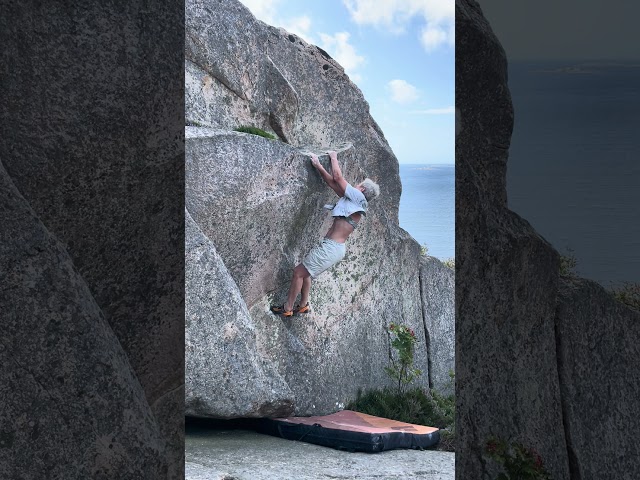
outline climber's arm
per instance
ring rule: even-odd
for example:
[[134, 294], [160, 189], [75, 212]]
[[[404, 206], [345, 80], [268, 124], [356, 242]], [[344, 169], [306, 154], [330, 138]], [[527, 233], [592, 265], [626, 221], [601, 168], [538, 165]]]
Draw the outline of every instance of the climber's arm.
[[311, 154], [311, 159], [312, 165], [316, 168], [323, 179], [328, 185], [331, 188], [339, 194], [336, 189], [338, 187], [332, 175], [328, 173], [319, 161], [316, 155]]
[[340, 197], [344, 196], [346, 188], [348, 184], [342, 175], [340, 167], [337, 160], [337, 153], [334, 151], [329, 151], [328, 153], [331, 161], [332, 177], [336, 187], [332, 187], [333, 189]]

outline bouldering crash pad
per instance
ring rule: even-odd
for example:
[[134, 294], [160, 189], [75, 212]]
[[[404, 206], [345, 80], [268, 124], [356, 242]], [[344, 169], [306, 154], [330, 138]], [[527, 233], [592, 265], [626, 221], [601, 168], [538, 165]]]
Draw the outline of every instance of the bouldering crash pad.
[[333, 414], [324, 416], [273, 418], [262, 419], [259, 425], [259, 432], [293, 440], [302, 441], [343, 450], [374, 453], [392, 449], [407, 448], [417, 449], [431, 447], [437, 444], [440, 438], [439, 429], [432, 427], [406, 423], [348, 410], [344, 410]]

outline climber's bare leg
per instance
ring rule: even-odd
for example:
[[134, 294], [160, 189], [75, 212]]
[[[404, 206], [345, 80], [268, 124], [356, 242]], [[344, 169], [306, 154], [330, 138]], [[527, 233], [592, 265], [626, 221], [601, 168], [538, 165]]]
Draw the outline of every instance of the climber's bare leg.
[[301, 292], [304, 283], [304, 279], [310, 277], [310, 275], [306, 268], [301, 264], [300, 264], [294, 268], [288, 296], [284, 306], [285, 311], [289, 311], [293, 310], [293, 306], [298, 294]]
[[310, 288], [311, 288], [311, 278], [312, 277], [308, 276], [303, 279], [303, 282], [301, 292], [300, 307], [306, 306], [308, 304]]

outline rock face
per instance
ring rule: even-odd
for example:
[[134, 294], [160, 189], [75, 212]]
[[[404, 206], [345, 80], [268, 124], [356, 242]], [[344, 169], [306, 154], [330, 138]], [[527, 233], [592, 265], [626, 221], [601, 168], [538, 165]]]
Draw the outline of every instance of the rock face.
[[245, 303], [237, 286], [228, 272], [212, 243], [200, 230], [189, 214], [185, 212], [186, 224], [186, 282], [190, 287], [186, 291], [185, 335], [186, 365], [185, 371], [186, 391], [186, 414], [193, 416], [206, 416], [214, 409], [220, 417], [287, 416], [293, 412], [292, 393], [273, 364], [265, 364], [256, 348], [255, 330]]
[[456, 106], [460, 115], [456, 146], [456, 349], [457, 452], [456, 479], [495, 477], [495, 464], [487, 460], [482, 449], [491, 435], [532, 447], [541, 454], [544, 465], [554, 479], [632, 478], [638, 470], [638, 453], [633, 434], [640, 426], [632, 412], [638, 410], [638, 346], [629, 340], [637, 335], [638, 315], [616, 301], [600, 287], [582, 280], [569, 281], [559, 277], [559, 254], [522, 219], [506, 208], [505, 170], [514, 116], [507, 84], [507, 66], [504, 52], [475, 1], [456, 1]]
[[183, 466], [184, 354], [183, 350], [184, 286], [183, 270], [184, 254], [183, 104], [182, 51], [169, 49], [157, 40], [182, 44], [184, 28], [183, 9], [169, 1], [156, 2], [153, 6], [134, 0], [121, 7], [97, 2], [80, 8], [49, 4], [12, 3], [4, 8], [0, 21], [0, 41], [8, 55], [2, 67], [3, 106], [0, 156], [13, 182], [45, 226], [63, 245], [126, 353], [170, 448], [166, 453], [173, 470], [167, 476], [181, 479]]
[[482, 447], [492, 434], [520, 442], [540, 452], [554, 479], [568, 478], [557, 367], [554, 328], [558, 264], [558, 255], [527, 223], [506, 208], [505, 169], [513, 121], [513, 113], [506, 79], [507, 67], [504, 53], [476, 3], [464, 1], [456, 3], [456, 105], [460, 113], [460, 129], [456, 139], [456, 253], [458, 282], [456, 286], [456, 328], [457, 436], [460, 452], [456, 475], [458, 479], [477, 478], [487, 467], [482, 457]]
[[455, 371], [455, 273], [453, 269], [446, 266], [440, 261], [433, 257], [422, 257], [420, 265], [420, 289], [422, 304], [422, 311], [427, 337], [427, 347], [429, 354], [429, 386], [446, 395], [454, 394], [455, 386], [450, 374]]
[[[273, 365], [285, 380], [292, 393], [288, 400], [294, 404], [297, 415], [332, 413], [356, 396], [358, 389], [381, 387], [389, 383], [383, 371], [389, 360], [389, 343], [384, 327], [393, 321], [409, 324], [421, 338], [425, 338], [418, 285], [419, 245], [396, 225], [383, 223], [373, 200], [368, 217], [348, 241], [348, 258], [313, 282], [310, 300], [313, 312], [304, 317], [284, 320], [269, 313], [270, 301], [282, 301], [287, 291], [292, 269], [325, 232], [331, 220], [322, 205], [336, 198], [312, 169], [308, 158], [287, 144], [251, 135], [188, 126], [186, 139], [187, 209], [200, 229], [212, 243], [226, 266], [216, 281], [227, 284], [237, 284], [244, 306], [234, 302], [241, 310], [247, 308], [255, 338], [255, 348], [250, 342], [242, 348], [255, 351], [265, 364]], [[208, 298], [194, 298], [194, 308], [203, 311], [202, 323], [193, 326], [194, 336], [202, 336], [204, 325], [218, 325], [229, 320], [209, 304], [224, 304], [228, 287]], [[202, 290], [202, 268], [187, 279], [186, 290]], [[355, 147], [347, 146], [337, 154], [348, 166], [355, 161]], [[417, 362], [427, 371], [427, 352], [423, 341], [417, 351]], [[207, 416], [230, 416], [223, 406], [210, 404]], [[187, 377], [187, 403], [194, 401], [189, 392], [203, 389], [191, 384], [196, 377]], [[247, 370], [242, 384], [254, 380], [255, 370]], [[255, 413], [236, 411], [236, 416], [259, 415], [257, 400]], [[199, 354], [208, 358], [223, 354], [206, 351]], [[187, 270], [191, 271], [192, 258], [187, 256]], [[237, 341], [248, 341], [241, 334]], [[192, 353], [187, 350], [188, 365]]]
[[632, 479], [637, 477], [640, 455], [640, 446], [635, 438], [640, 425], [637, 414], [640, 401], [640, 348], [637, 341], [640, 336], [640, 313], [621, 304], [598, 284], [584, 279], [561, 279], [556, 320], [558, 351], [558, 365], [567, 448], [571, 478], [588, 479], [609, 478]]
[[474, 280], [458, 282], [456, 293], [456, 316], [457, 414], [462, 421], [457, 422], [458, 447], [460, 452], [456, 478], [475, 478], [486, 468], [482, 456], [483, 445], [491, 434], [518, 441], [540, 452], [554, 479], [569, 478], [562, 419], [555, 347], [554, 318], [557, 283], [558, 259], [557, 254], [529, 225], [506, 208], [504, 175], [513, 121], [513, 114], [506, 79], [506, 60], [502, 49], [475, 2], [457, 2], [456, 7], [456, 105], [459, 110], [461, 123], [456, 143], [456, 257], [458, 265], [457, 278]]
[[167, 477], [168, 465], [164, 457], [166, 446], [140, 385], [118, 340], [62, 245], [49, 233], [19, 193], [0, 163], [0, 283], [2, 290], [0, 298], [3, 332], [0, 348], [1, 371], [0, 394], [4, 404], [0, 414], [0, 478], [87, 478], [100, 479], [123, 478], [157, 479]]
[[[262, 405], [293, 405], [295, 415], [312, 415], [336, 412], [356, 396], [359, 389], [379, 388], [391, 384], [383, 369], [389, 364], [390, 342], [386, 327], [392, 322], [408, 324], [420, 338], [415, 361], [425, 373], [419, 383], [428, 386], [428, 355], [420, 289], [420, 247], [398, 224], [398, 202], [401, 188], [397, 160], [368, 111], [367, 103], [336, 62], [321, 50], [288, 33], [260, 23], [238, 1], [187, 1], [186, 92], [186, 197], [186, 207], [195, 224], [187, 229], [188, 245], [203, 244], [209, 252], [216, 251], [225, 267], [207, 258], [188, 256], [186, 291], [209, 293], [189, 295], [196, 321], [188, 330], [189, 338], [203, 338], [230, 321], [248, 333], [233, 338], [233, 347], [237, 352], [252, 351], [244, 380], [237, 377], [237, 387], [255, 382], [255, 389], [243, 386], [239, 397], [254, 399], [253, 411], [226, 404], [204, 390], [215, 388], [190, 374], [187, 379], [187, 404], [199, 407], [187, 411], [200, 416], [229, 418], [235, 407], [235, 416], [263, 416]], [[347, 243], [347, 255], [341, 263], [313, 282], [310, 301], [313, 312], [301, 318], [283, 319], [269, 313], [269, 304], [285, 298], [293, 268], [329, 228], [331, 220], [323, 205], [338, 200], [310, 164], [308, 151], [316, 152], [327, 169], [330, 161], [324, 151], [335, 148], [345, 176], [353, 185], [368, 176], [379, 182], [382, 194], [370, 203], [369, 213]], [[221, 351], [201, 352], [202, 344], [193, 343], [187, 352], [187, 364], [201, 365], [222, 355]], [[276, 141], [231, 130], [245, 123], [277, 134]], [[218, 271], [216, 290], [202, 285], [206, 269]], [[265, 395], [264, 377], [276, 371], [272, 396]], [[227, 303], [235, 313], [222, 315], [209, 305]], [[242, 372], [230, 365], [228, 375]], [[201, 397], [211, 398], [204, 408]], [[217, 350], [226, 344], [218, 339]]]
[[237, 0], [187, 0], [186, 5], [185, 97], [187, 123], [230, 130], [245, 124], [276, 133], [281, 140], [295, 146], [310, 145], [320, 148], [350, 142], [355, 146], [354, 155], [357, 159], [346, 173], [355, 181], [365, 175], [380, 181], [382, 196], [376, 201], [389, 220], [396, 222], [401, 188], [398, 173], [398, 163], [378, 126], [369, 114], [369, 107], [361, 93], [344, 72], [343, 68], [324, 51], [283, 30], [269, 26], [259, 21]]

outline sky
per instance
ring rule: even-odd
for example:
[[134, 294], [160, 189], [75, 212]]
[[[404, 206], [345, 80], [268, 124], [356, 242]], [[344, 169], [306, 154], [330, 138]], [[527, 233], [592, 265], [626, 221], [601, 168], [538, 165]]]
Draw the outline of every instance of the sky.
[[259, 19], [271, 25], [283, 28], [324, 49], [343, 67], [350, 78], [360, 89], [369, 104], [372, 117], [380, 125], [400, 164], [454, 164], [454, 91], [455, 15], [454, 0], [240, 0]]
[[638, 18], [640, 14], [640, 3], [627, 0], [538, 0], [534, 2], [515, 2], [511, 0], [479, 0], [480, 5], [494, 32], [502, 44], [510, 60], [635, 60], [640, 59], [640, 29], [638, 29]]

